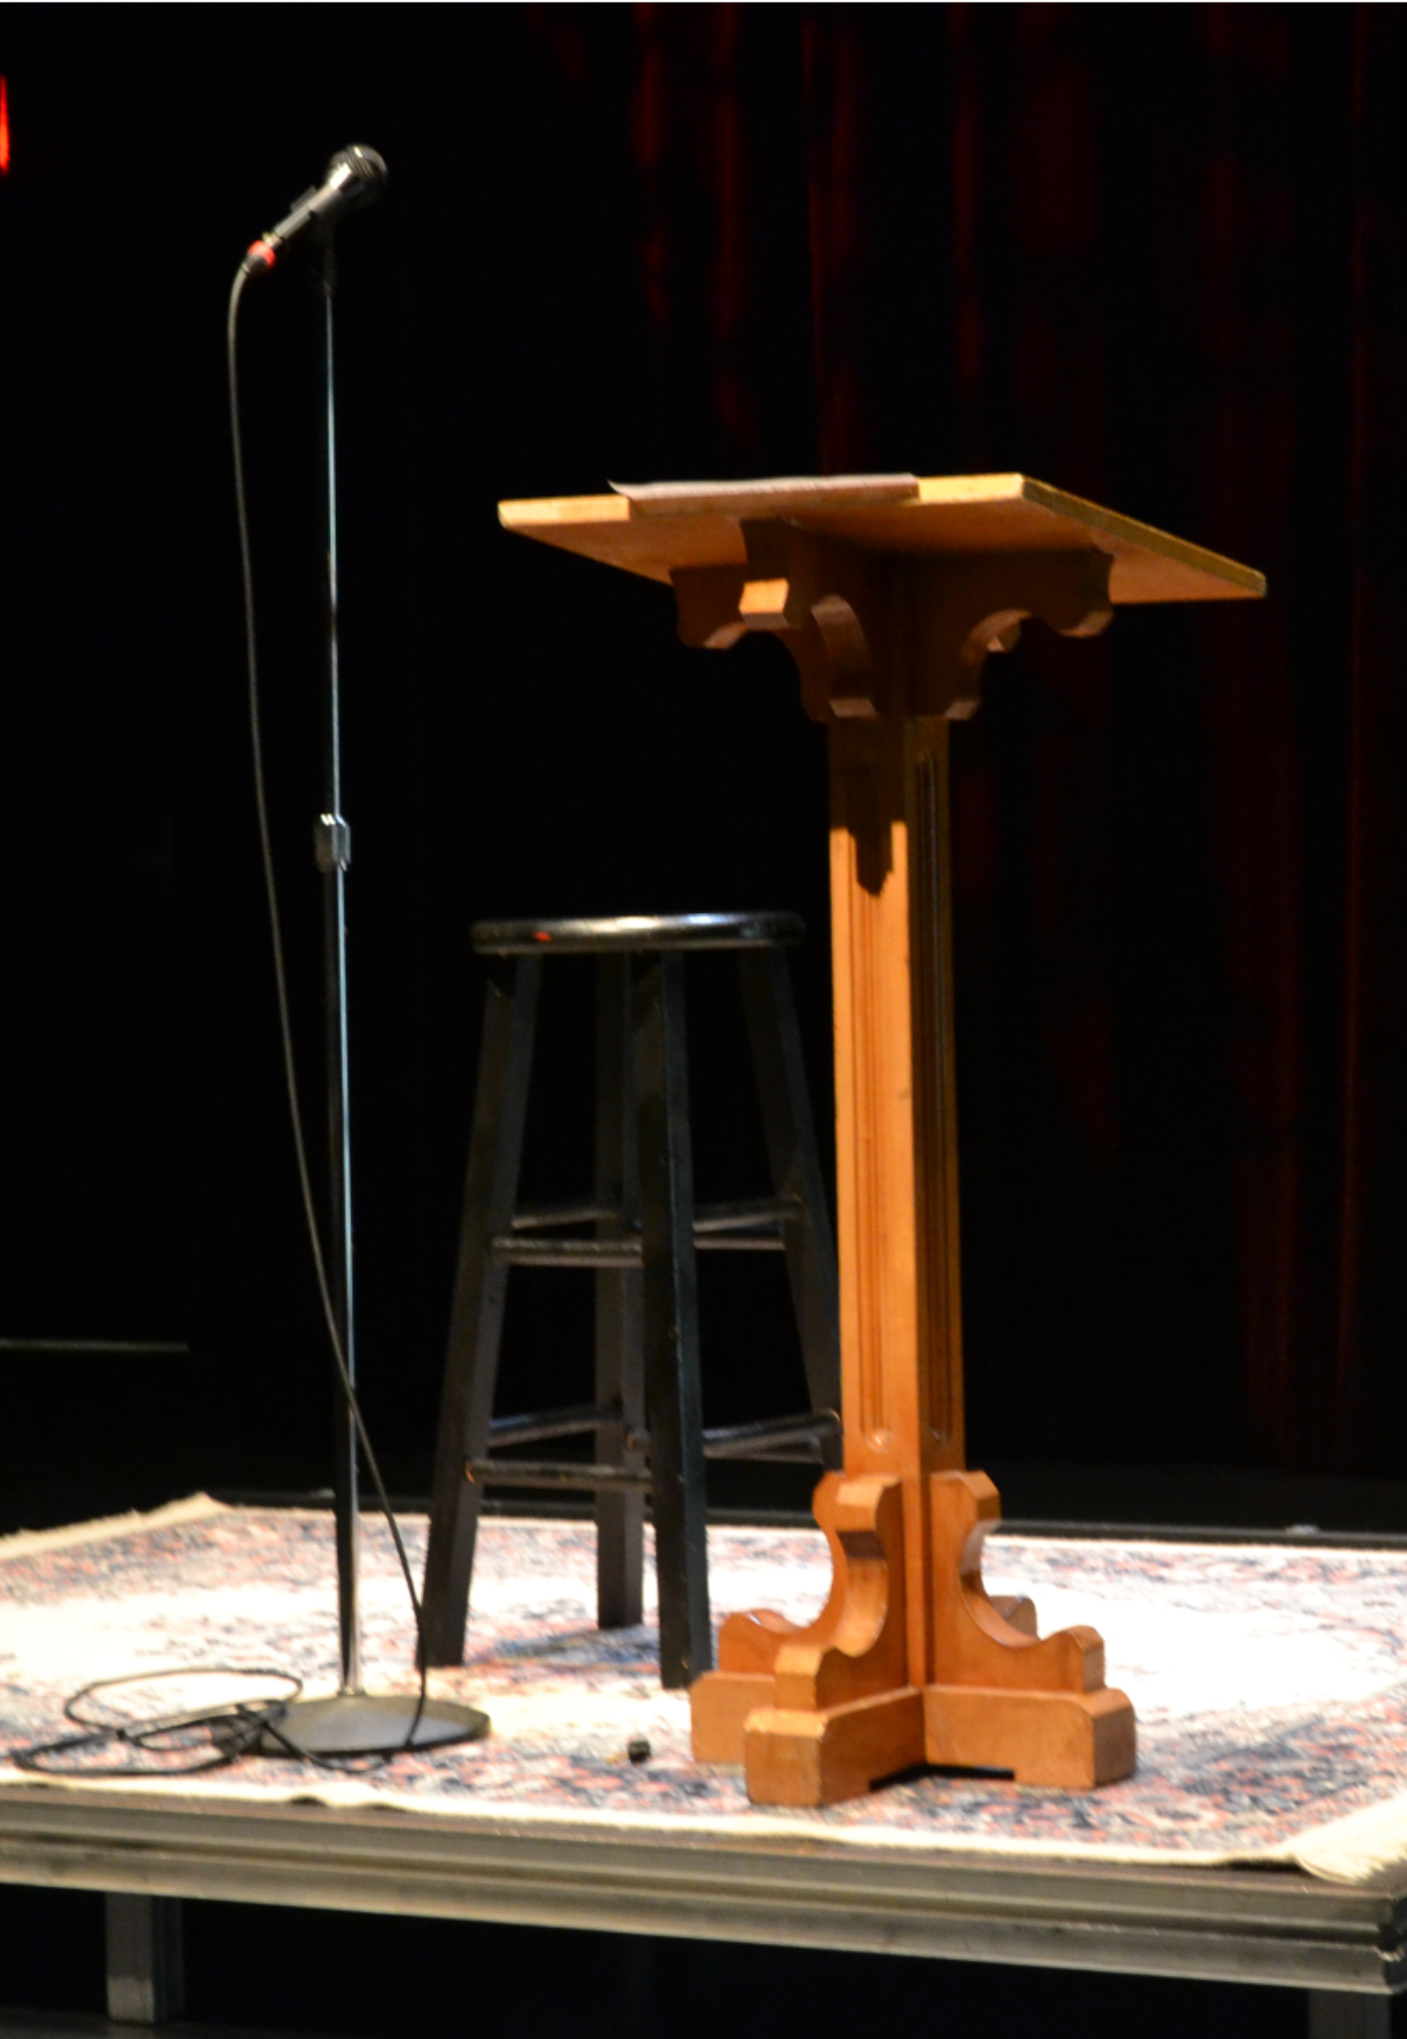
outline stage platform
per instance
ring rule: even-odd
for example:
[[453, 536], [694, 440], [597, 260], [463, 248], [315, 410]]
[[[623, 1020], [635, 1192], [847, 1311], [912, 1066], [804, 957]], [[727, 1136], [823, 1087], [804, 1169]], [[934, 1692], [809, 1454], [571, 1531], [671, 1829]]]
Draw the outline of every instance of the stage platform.
[[[1032, 1594], [1044, 1628], [1087, 1621], [1106, 1637], [1110, 1682], [1128, 1690], [1140, 1713], [1140, 1768], [1129, 1781], [1086, 1796], [1021, 1788], [1004, 1779], [921, 1775], [826, 1811], [781, 1813], [748, 1806], [738, 1773], [691, 1762], [685, 1697], [658, 1690], [650, 1627], [604, 1634], [594, 1628], [594, 1534], [589, 1523], [495, 1518], [484, 1523], [465, 1667], [433, 1675], [432, 1690], [486, 1707], [495, 1730], [488, 1741], [350, 1776], [277, 1760], [250, 1760], [196, 1777], [40, 1778], [0, 1767], [0, 1880], [128, 1893], [561, 1926], [1378, 1993], [1407, 1988], [1407, 1551], [1003, 1536], [989, 1544], [988, 1585]], [[0, 1746], [7, 1750], [63, 1732], [63, 1701], [90, 1680], [194, 1664], [293, 1669], [315, 1690], [332, 1688], [335, 1648], [331, 1517], [323, 1512], [228, 1507], [201, 1497], [151, 1513], [0, 1542]], [[829, 1561], [815, 1531], [726, 1527], [709, 1532], [714, 1615], [761, 1604], [806, 1616], [824, 1599]], [[368, 1684], [411, 1689], [412, 1627], [384, 1528], [365, 1520]], [[124, 1694], [136, 1710], [169, 1708], [167, 1687]], [[635, 1765], [625, 1750], [643, 1735], [652, 1755]], [[194, 1682], [191, 1698], [217, 1695], [214, 1677]], [[425, 1523], [405, 1523], [418, 1557]]]

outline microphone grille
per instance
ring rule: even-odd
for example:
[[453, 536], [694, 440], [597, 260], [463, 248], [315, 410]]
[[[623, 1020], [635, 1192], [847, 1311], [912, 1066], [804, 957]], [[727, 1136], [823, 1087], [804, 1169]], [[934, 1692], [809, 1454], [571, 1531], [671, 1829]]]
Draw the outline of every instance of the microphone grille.
[[351, 183], [357, 187], [354, 204], [365, 204], [372, 202], [380, 193], [387, 181], [388, 174], [385, 160], [376, 150], [366, 145], [354, 144], [338, 152], [329, 163], [327, 173], [329, 177], [339, 168], [345, 168]]

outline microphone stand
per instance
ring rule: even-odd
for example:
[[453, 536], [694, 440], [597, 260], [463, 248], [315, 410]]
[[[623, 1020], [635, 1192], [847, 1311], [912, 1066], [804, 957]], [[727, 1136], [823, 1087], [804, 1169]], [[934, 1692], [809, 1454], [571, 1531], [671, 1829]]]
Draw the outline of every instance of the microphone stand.
[[[329, 1188], [325, 1264], [332, 1311], [350, 1387], [356, 1389], [347, 1005], [346, 882], [350, 858], [350, 830], [342, 814], [342, 739], [339, 640], [334, 340], [335, 264], [331, 221], [317, 226], [323, 337], [323, 402], [325, 658], [324, 809], [315, 825], [315, 855], [323, 886]], [[339, 1379], [334, 1416], [334, 1481], [340, 1688], [332, 1698], [296, 1701], [286, 1709], [264, 1747], [272, 1752], [325, 1756], [382, 1755], [476, 1739], [488, 1731], [488, 1718], [473, 1708], [407, 1695], [368, 1695], [363, 1684], [360, 1591], [358, 1439], [348, 1397]], [[417, 1665], [424, 1654], [417, 1634]]]
[[[329, 1170], [327, 1277], [349, 1383], [356, 1386], [346, 961], [346, 876], [350, 861], [350, 832], [341, 812], [341, 706], [333, 316], [335, 288], [335, 256], [331, 231], [320, 234], [318, 290], [323, 326], [324, 602], [325, 675], [324, 808], [314, 828], [315, 861], [322, 876], [323, 902], [328, 1160]], [[341, 1694], [359, 1694], [362, 1684], [359, 1585], [359, 1508], [357, 1439], [344, 1392], [337, 1392], [334, 1407], [334, 1478]]]

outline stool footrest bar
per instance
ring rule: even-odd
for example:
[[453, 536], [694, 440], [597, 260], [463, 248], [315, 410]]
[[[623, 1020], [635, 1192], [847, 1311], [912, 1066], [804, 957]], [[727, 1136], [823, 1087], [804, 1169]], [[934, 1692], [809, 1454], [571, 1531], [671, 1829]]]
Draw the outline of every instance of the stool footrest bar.
[[490, 1442], [493, 1447], [534, 1442], [579, 1434], [622, 1420], [619, 1406], [584, 1404], [576, 1406], [496, 1418], [490, 1423]]
[[[512, 1218], [513, 1230], [492, 1239], [492, 1256], [498, 1265], [602, 1269], [637, 1268], [643, 1264], [643, 1250], [638, 1232], [618, 1239], [526, 1237], [522, 1234], [560, 1224], [579, 1223], [618, 1216], [607, 1208], [565, 1205], [533, 1208]], [[795, 1213], [796, 1205], [788, 1200], [770, 1199], [698, 1208], [694, 1220], [695, 1247], [701, 1251], [785, 1251], [781, 1224]]]
[[696, 1251], [731, 1252], [785, 1252], [785, 1242], [778, 1232], [766, 1233], [706, 1233], [695, 1237]]
[[593, 1272], [616, 1268], [639, 1268], [642, 1264], [642, 1248], [638, 1237], [615, 1240], [551, 1238], [547, 1237], [527, 1238], [500, 1234], [492, 1242], [492, 1257], [498, 1265], [579, 1268], [585, 1268]]
[[702, 1243], [701, 1235], [718, 1234], [764, 1225], [778, 1225], [797, 1216], [802, 1208], [796, 1198], [762, 1198], [696, 1206], [695, 1212], [695, 1236]]
[[[802, 1463], [818, 1453], [822, 1441], [838, 1433], [838, 1419], [831, 1411], [706, 1430], [703, 1434], [704, 1457], [717, 1459], [750, 1458]], [[595, 1464], [474, 1459], [465, 1467], [469, 1477], [486, 1484], [644, 1490], [651, 1484], [647, 1470]], [[490, 1432], [494, 1444], [524, 1443], [581, 1433], [619, 1419], [619, 1411], [603, 1406], [585, 1405], [540, 1414], [495, 1419]], [[648, 1452], [649, 1436], [637, 1432], [632, 1441], [636, 1451]]]
[[561, 1225], [613, 1220], [619, 1222], [621, 1214], [618, 1208], [598, 1200], [523, 1206], [514, 1212], [510, 1223], [514, 1232], [537, 1230]]
[[649, 1471], [609, 1465], [556, 1462], [508, 1461], [476, 1459], [466, 1463], [466, 1477], [477, 1484], [517, 1487], [595, 1490], [648, 1491], [651, 1485]]
[[840, 1433], [839, 1417], [831, 1411], [706, 1430], [703, 1437], [705, 1456], [718, 1459], [767, 1456], [772, 1449], [812, 1445], [818, 1448], [822, 1441]]

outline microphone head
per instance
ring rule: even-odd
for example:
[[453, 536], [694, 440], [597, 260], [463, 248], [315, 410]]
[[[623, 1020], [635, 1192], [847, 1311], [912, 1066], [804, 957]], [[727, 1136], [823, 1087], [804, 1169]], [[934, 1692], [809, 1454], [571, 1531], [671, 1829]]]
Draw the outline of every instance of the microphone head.
[[364, 206], [374, 201], [386, 184], [388, 174], [386, 163], [380, 154], [368, 146], [356, 144], [337, 152], [330, 160], [325, 174], [328, 182], [336, 181], [341, 187], [347, 208]]

